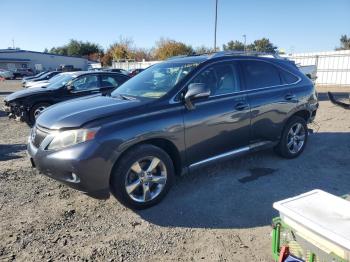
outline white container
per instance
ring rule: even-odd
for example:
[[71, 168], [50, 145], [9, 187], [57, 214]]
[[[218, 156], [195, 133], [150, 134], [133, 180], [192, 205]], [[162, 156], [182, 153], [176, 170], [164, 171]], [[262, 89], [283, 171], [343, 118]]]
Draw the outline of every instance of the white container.
[[350, 260], [350, 202], [321, 190], [314, 190], [295, 197], [273, 203], [273, 207], [279, 211], [282, 221], [295, 230], [297, 234], [328, 254], [332, 253], [346, 260]]

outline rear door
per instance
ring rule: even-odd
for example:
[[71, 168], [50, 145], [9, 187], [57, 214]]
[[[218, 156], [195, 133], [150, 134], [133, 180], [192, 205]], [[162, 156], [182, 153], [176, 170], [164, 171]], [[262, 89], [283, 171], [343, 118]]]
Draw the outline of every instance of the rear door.
[[185, 109], [184, 115], [185, 133], [185, 140], [187, 152], [187, 157], [189, 165], [232, 151], [248, 144], [250, 139], [250, 109], [245, 94], [241, 93], [241, 87], [238, 67], [236, 62], [232, 61], [228, 62], [220, 62], [205, 68], [198, 73], [190, 83], [204, 83], [210, 87], [211, 93], [210, 97], [193, 101], [195, 108], [192, 110]]
[[[240, 63], [243, 74], [247, 98], [251, 107], [251, 143], [266, 141], [274, 141], [278, 139], [281, 133], [287, 114], [296, 106], [297, 100], [296, 100], [293, 88], [293, 82], [297, 82], [298, 78], [294, 75], [277, 66], [270, 62], [261, 60], [242, 60]], [[286, 78], [290, 79], [287, 82]]]

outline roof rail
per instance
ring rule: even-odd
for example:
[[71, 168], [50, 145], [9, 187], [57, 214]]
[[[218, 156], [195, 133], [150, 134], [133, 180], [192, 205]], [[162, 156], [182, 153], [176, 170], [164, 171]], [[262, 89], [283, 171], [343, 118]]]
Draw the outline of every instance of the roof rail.
[[192, 56], [192, 54], [190, 55], [179, 55], [170, 57], [166, 59], [166, 61], [171, 60], [177, 59], [178, 58], [182, 58], [190, 56]]
[[280, 59], [286, 59], [282, 57], [277, 53], [262, 52], [252, 51], [218, 51], [220, 52], [216, 52], [211, 55], [210, 58], [213, 58], [225, 56], [266, 56], [272, 56], [273, 58]]

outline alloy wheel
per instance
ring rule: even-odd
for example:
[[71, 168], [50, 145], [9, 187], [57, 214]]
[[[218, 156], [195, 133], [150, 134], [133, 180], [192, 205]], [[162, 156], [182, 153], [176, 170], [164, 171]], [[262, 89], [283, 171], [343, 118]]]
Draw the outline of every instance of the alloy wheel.
[[304, 127], [301, 123], [295, 123], [290, 129], [287, 136], [287, 147], [290, 153], [295, 154], [297, 154], [302, 148], [305, 142], [305, 135], [306, 131]]
[[38, 107], [34, 112], [34, 116], [36, 120], [37, 118], [41, 113], [42, 111], [46, 109], [46, 106], [42, 106]]
[[137, 202], [142, 203], [148, 202], [156, 198], [163, 190], [165, 186], [167, 179], [167, 172], [165, 164], [159, 158], [155, 157], [145, 157], [133, 163], [127, 173], [125, 183], [125, 187], [126, 191], [130, 198]]

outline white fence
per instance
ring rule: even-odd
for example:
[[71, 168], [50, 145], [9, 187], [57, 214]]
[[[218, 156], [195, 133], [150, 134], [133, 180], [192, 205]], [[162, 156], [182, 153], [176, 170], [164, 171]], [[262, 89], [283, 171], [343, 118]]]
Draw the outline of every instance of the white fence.
[[[287, 55], [288, 58], [294, 61], [302, 66], [312, 65], [316, 65], [317, 69], [317, 74], [316, 85], [343, 86], [350, 86], [350, 50], [344, 50], [342, 51], [316, 52], [308, 53], [299, 53]], [[127, 70], [134, 69], [142, 68], [146, 68], [162, 61], [142, 61], [144, 62], [127, 61], [113, 61], [112, 68], [119, 68]]]
[[316, 85], [342, 86], [350, 86], [350, 50], [343, 50], [341, 51], [320, 52], [308, 53], [301, 53], [293, 54], [286, 56], [290, 59], [294, 61], [302, 66], [312, 65], [316, 65], [317, 69], [317, 74]]
[[124, 61], [113, 61], [112, 63], [112, 67], [114, 68], [118, 68], [126, 70], [139, 69], [143, 69], [148, 67], [154, 64], [161, 62], [162, 61], [144, 61], [140, 62], [123, 60]]

